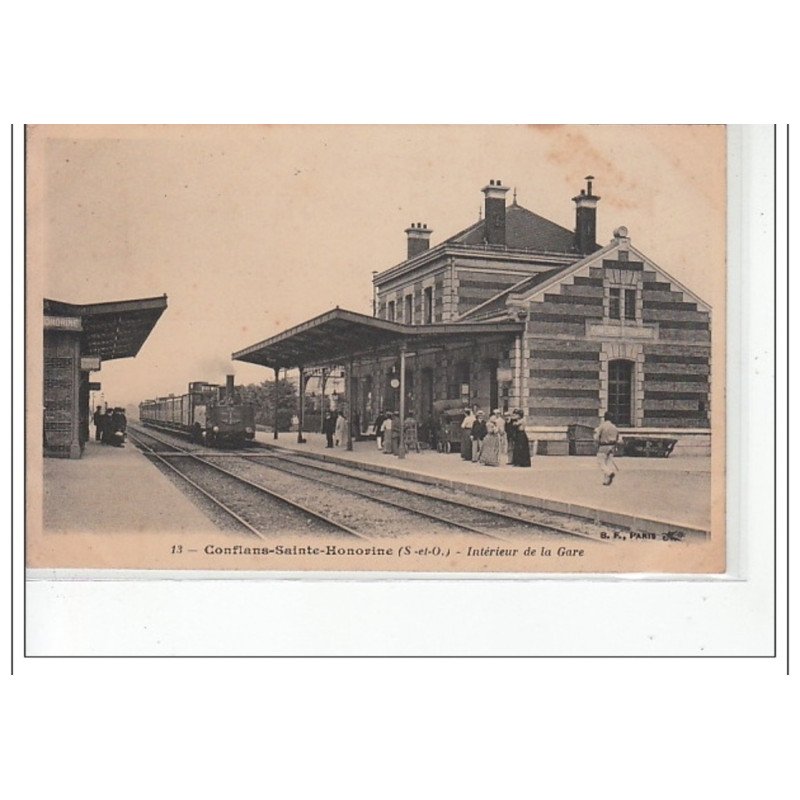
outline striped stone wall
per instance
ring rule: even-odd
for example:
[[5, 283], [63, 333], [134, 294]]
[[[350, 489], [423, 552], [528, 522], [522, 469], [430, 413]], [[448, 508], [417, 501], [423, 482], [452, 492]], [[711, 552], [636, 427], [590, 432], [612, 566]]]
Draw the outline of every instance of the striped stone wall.
[[[573, 340], [535, 336], [527, 338], [527, 358], [528, 424], [544, 426], [564, 426], [571, 423], [578, 423], [596, 426], [600, 405], [600, 344], [579, 339]], [[553, 322], [550, 327], [560, 334], [565, 323]]]
[[475, 270], [457, 269], [457, 296], [458, 300], [457, 313], [462, 314], [483, 303], [519, 282], [523, 278], [517, 273], [505, 273], [499, 270], [479, 271]]
[[[609, 362], [618, 358], [632, 362], [633, 425], [646, 428], [709, 428], [710, 400], [710, 315], [641, 261], [629, 260], [625, 250], [616, 259], [608, 259], [541, 296], [534, 297], [529, 307], [524, 356], [529, 425], [565, 426], [571, 423], [595, 425], [607, 408]], [[635, 292], [635, 319], [610, 317], [611, 287]]]
[[686, 300], [682, 291], [662, 279], [653, 271], [645, 270], [643, 274], [643, 320], [647, 323], [658, 323], [659, 342], [644, 346], [644, 426], [660, 427], [707, 428], [710, 424], [710, 316], [707, 311], [698, 309], [697, 303]]

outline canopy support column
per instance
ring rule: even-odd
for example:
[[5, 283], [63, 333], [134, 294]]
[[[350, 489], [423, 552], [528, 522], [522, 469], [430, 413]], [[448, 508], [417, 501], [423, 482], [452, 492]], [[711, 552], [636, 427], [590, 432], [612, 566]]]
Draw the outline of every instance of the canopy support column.
[[320, 432], [324, 434], [324, 425], [325, 413], [328, 409], [325, 400], [325, 391], [327, 379], [327, 371], [324, 366], [321, 370], [321, 387], [320, 416]]
[[348, 405], [347, 410], [347, 442], [346, 451], [353, 451], [353, 408], [355, 397], [353, 390], [353, 358], [351, 357], [348, 363], [346, 385], [346, 393]]
[[405, 408], [405, 396], [406, 346], [405, 342], [402, 343], [400, 353], [400, 374], [399, 378], [400, 382], [399, 415], [399, 442], [398, 457], [403, 460], [406, 456], [404, 436]]
[[303, 436], [304, 422], [305, 392], [306, 378], [304, 368], [300, 366], [299, 379], [299, 400], [298, 425], [297, 442], [302, 444], [307, 442]]
[[274, 402], [275, 406], [274, 413], [274, 422], [273, 439], [278, 440], [278, 412], [279, 390], [279, 381], [280, 367], [276, 366], [274, 369], [275, 379]]

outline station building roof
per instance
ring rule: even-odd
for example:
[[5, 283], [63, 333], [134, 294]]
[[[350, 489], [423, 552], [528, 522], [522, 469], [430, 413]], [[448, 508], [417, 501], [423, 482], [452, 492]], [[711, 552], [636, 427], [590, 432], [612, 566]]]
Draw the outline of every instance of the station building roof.
[[508, 337], [516, 334], [524, 329], [524, 323], [513, 322], [436, 324], [426, 325], [405, 325], [342, 309], [336, 308], [263, 341], [232, 354], [232, 359], [274, 368], [310, 367], [345, 362], [351, 358], [385, 355], [399, 353], [401, 346], [414, 351], [474, 341]]
[[81, 340], [81, 350], [84, 355], [99, 355], [103, 361], [136, 356], [167, 306], [167, 296], [79, 305], [48, 299], [44, 300], [44, 316], [80, 318]]

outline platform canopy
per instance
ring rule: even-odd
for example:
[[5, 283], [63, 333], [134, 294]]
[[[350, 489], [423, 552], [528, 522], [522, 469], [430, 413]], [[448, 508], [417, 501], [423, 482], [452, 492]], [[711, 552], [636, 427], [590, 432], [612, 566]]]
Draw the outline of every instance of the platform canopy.
[[399, 353], [401, 347], [418, 352], [424, 349], [504, 338], [515, 335], [524, 330], [524, 324], [515, 322], [434, 324], [428, 325], [406, 325], [336, 308], [263, 341], [232, 354], [232, 359], [274, 368], [312, 367], [345, 362], [350, 359]]
[[44, 313], [46, 317], [68, 317], [80, 319], [81, 339], [81, 351], [83, 355], [97, 355], [104, 361], [135, 356], [139, 351], [167, 306], [167, 296], [81, 305], [44, 299]]

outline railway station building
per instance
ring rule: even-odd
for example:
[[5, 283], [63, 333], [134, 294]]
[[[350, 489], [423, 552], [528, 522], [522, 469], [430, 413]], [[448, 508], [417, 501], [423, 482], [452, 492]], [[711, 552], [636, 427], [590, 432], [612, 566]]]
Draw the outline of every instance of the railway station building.
[[644, 435], [676, 437], [683, 453], [708, 454], [710, 446], [710, 306], [636, 247], [626, 227], [617, 227], [606, 244], [597, 242], [597, 197], [592, 176], [574, 198], [575, 228], [567, 229], [507, 199], [508, 187], [493, 179], [483, 188], [484, 210], [479, 221], [432, 247], [432, 229], [419, 221], [406, 228], [407, 255], [401, 263], [373, 274], [373, 317], [338, 308], [233, 354], [233, 358], [278, 369], [299, 368], [302, 376], [317, 368], [339, 366], [347, 376], [347, 408], [354, 430], [363, 433], [381, 410], [414, 411], [422, 439], [443, 409], [467, 405], [485, 409], [524, 410], [528, 435], [540, 454], [565, 454], [570, 425], [596, 426], [607, 410], [621, 429]]
[[79, 305], [48, 299], [44, 300], [43, 425], [43, 441], [44, 455], [49, 457], [80, 458], [89, 435], [90, 405], [90, 392], [100, 385], [91, 381], [91, 375], [100, 371], [103, 362], [115, 359], [134, 357], [139, 351], [167, 306], [167, 299], [165, 295], [160, 297], [114, 302]]

